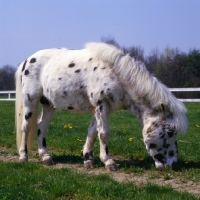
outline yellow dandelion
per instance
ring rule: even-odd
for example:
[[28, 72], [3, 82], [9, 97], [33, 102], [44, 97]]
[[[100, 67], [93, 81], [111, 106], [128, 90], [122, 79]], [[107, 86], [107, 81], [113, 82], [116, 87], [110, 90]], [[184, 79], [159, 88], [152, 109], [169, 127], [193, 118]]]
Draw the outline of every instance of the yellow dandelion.
[[77, 141], [81, 142], [82, 140], [78, 138]]
[[70, 128], [71, 130], [72, 126], [71, 124], [66, 125], [69, 127], [67, 128]]
[[143, 161], [144, 159], [145, 158], [142, 157], [138, 158], [138, 160]]
[[133, 140], [133, 138], [129, 138], [129, 142], [132, 142]]
[[200, 128], [200, 125], [196, 124], [196, 127], [199, 128]]
[[65, 130], [67, 127], [67, 125], [64, 125]]
[[190, 163], [186, 161], [183, 163], [187, 164]]

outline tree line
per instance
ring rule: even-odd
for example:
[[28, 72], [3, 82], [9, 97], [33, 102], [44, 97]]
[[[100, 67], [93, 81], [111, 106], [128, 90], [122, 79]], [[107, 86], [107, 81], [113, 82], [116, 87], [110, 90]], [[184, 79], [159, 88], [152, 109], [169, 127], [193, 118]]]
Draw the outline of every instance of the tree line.
[[[141, 61], [145, 63], [147, 69], [164, 84], [168, 87], [172, 88], [195, 87], [200, 87], [200, 49], [192, 49], [187, 53], [183, 52], [177, 48], [173, 48], [167, 47], [161, 52], [157, 49], [152, 50], [148, 56], [144, 56], [144, 49], [139, 46], [132, 46], [128, 47], [120, 46], [113, 37], [102, 37], [101, 41], [115, 46], [122, 49], [126, 53], [135, 59]], [[0, 70], [0, 91], [9, 90], [15, 90], [15, 85], [14, 76], [16, 69], [15, 67], [8, 65], [4, 65]], [[200, 94], [194, 92], [191, 94], [186, 92], [184, 93], [176, 93], [180, 98], [187, 97], [200, 98]]]
[[[102, 41], [115, 46], [124, 50], [125, 53], [127, 53], [136, 60], [144, 62], [148, 71], [160, 80], [165, 85], [170, 88], [181, 88], [196, 87], [200, 87], [200, 49], [192, 49], [187, 53], [183, 52], [177, 48], [173, 48], [167, 47], [161, 52], [157, 49], [152, 50], [148, 56], [144, 57], [144, 49], [139, 46], [135, 46], [125, 47], [119, 45], [114, 38], [110, 37], [104, 38], [103, 36]], [[175, 95], [180, 98], [200, 98], [199, 92], [176, 92]]]

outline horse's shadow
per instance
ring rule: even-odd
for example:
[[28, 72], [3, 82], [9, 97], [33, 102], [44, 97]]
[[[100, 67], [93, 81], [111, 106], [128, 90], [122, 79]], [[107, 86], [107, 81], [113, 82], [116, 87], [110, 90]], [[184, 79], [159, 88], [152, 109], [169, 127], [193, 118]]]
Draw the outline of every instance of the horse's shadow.
[[[114, 159], [119, 169], [122, 168], [127, 169], [136, 168], [146, 170], [155, 169], [155, 167], [153, 159], [149, 156], [148, 156], [141, 160], [137, 159], [132, 159], [124, 160]], [[55, 164], [59, 164], [57, 163], [64, 164], [78, 164], [82, 165], [83, 163], [83, 157], [80, 155], [65, 154], [61, 155], [53, 155], [53, 159]], [[181, 159], [179, 159], [178, 162], [174, 163], [171, 168], [174, 171], [178, 171], [190, 169], [200, 169], [200, 162], [196, 162], [192, 161], [191, 162], [187, 162]], [[95, 157], [94, 160], [94, 166], [97, 167], [104, 167], [104, 165], [98, 157]]]
[[53, 155], [53, 160], [55, 164], [59, 163], [64, 164], [81, 164], [83, 163], [83, 159], [82, 156], [75, 155], [69, 154], [64, 154], [60, 155]]
[[178, 162], [173, 164], [172, 169], [175, 171], [180, 171], [184, 169], [184, 170], [191, 169], [200, 169], [200, 161], [195, 162], [193, 161], [188, 162], [184, 160], [180, 159], [179, 158]]

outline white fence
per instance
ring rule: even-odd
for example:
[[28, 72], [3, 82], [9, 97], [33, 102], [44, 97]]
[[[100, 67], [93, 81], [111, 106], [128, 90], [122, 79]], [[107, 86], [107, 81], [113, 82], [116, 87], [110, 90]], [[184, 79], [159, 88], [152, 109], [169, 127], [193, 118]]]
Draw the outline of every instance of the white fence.
[[[200, 88], [169, 88], [170, 91], [175, 92], [200, 92]], [[12, 95], [15, 96], [15, 91], [0, 91], [0, 94], [7, 94], [8, 96], [8, 98], [0, 98], [0, 101], [15, 101], [15, 98], [12, 98]], [[200, 102], [200, 99], [179, 99], [183, 102]]]
[[16, 91], [14, 90], [12, 91], [0, 91], [0, 94], [7, 94], [8, 96], [8, 98], [0, 98], [0, 101], [15, 101], [15, 98], [12, 98], [12, 94], [15, 96]]

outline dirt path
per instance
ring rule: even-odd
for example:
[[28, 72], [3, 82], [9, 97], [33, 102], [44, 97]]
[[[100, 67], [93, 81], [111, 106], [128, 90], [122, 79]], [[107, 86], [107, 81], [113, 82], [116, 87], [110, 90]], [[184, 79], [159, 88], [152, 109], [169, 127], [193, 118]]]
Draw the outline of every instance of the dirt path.
[[[103, 167], [96, 168], [89, 170], [85, 169], [83, 165], [81, 164], [73, 164], [59, 163], [59, 162], [54, 165], [50, 167], [53, 168], [58, 168], [56, 169], [63, 168], [68, 168], [73, 170], [79, 173], [83, 173], [95, 175], [102, 174], [107, 174], [115, 180], [115, 181], [120, 182], [132, 182], [137, 185], [143, 185], [149, 183], [158, 184], [156, 185], [163, 186], [169, 186], [169, 185], [174, 189], [182, 192], [185, 191], [195, 195], [195, 196], [200, 197], [200, 182], [184, 181], [177, 177], [170, 178], [169, 180], [166, 180], [162, 177], [153, 177], [148, 174], [149, 173], [138, 174], [140, 175], [133, 173], [127, 174], [123, 172], [118, 171], [116, 172], [109, 172]], [[4, 155], [0, 155], [0, 160], [6, 162], [18, 162], [18, 156], [8, 154]], [[38, 162], [38, 159], [30, 159], [30, 161], [34, 162]]]

